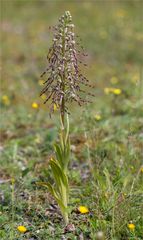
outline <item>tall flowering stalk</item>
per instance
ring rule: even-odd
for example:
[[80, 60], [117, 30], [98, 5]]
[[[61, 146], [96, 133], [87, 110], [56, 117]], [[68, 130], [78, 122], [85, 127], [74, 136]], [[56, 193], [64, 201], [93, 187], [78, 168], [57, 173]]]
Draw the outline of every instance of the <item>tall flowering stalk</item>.
[[[55, 108], [59, 109], [60, 113], [61, 125], [60, 134], [60, 140], [58, 144], [55, 144], [55, 157], [50, 160], [49, 164], [51, 168], [53, 174], [54, 182], [54, 186], [49, 183], [41, 183], [42, 185], [47, 187], [58, 203], [60, 208], [66, 224], [69, 222], [68, 217], [69, 188], [68, 179], [68, 173], [67, 173], [70, 154], [69, 126], [68, 114], [69, 112], [68, 107], [68, 103], [75, 101], [81, 106], [83, 103], [88, 102], [83, 95], [85, 93], [84, 89], [81, 89], [81, 86], [86, 86], [91, 87], [86, 78], [82, 75], [80, 71], [79, 66], [80, 61], [78, 57], [81, 53], [76, 47], [74, 28], [74, 24], [72, 24], [72, 18], [70, 12], [66, 11], [64, 15], [59, 19], [59, 24], [54, 28], [55, 32], [52, 46], [49, 50], [47, 58], [48, 60], [48, 66], [41, 76], [42, 78], [45, 74], [47, 77], [46, 81], [44, 82], [45, 86], [41, 92], [41, 95], [46, 94], [46, 99], [44, 103], [49, 102], [50, 115], [54, 112]], [[85, 94], [88, 95], [94, 96], [90, 93]]]

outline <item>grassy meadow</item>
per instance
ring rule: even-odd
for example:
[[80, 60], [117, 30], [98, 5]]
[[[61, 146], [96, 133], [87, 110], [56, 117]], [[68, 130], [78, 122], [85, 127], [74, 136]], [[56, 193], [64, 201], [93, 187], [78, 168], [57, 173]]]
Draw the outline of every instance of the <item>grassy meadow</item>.
[[[86, 240], [90, 239], [125, 240], [143, 240], [143, 220], [142, 216], [143, 208], [143, 16], [142, 12], [143, 6], [143, 1], [117, 1], [101, 0], [96, 1], [26, 0], [0, 0], [1, 8], [1, 85], [0, 108], [0, 124], [1, 130], [0, 155], [0, 240]], [[82, 67], [82, 72], [90, 81], [94, 87], [91, 91], [96, 95], [92, 99], [93, 103], [80, 107], [73, 103], [70, 109], [70, 134], [72, 155], [69, 166], [69, 180], [71, 189], [69, 209], [71, 210], [70, 219], [71, 228], [66, 229], [56, 203], [50, 194], [46, 189], [36, 185], [37, 181], [51, 181], [51, 173], [48, 167], [48, 162], [53, 153], [53, 145], [57, 138], [58, 132], [59, 117], [58, 110], [50, 119], [47, 105], [43, 105], [43, 100], [39, 95], [42, 88], [42, 80], [40, 75], [46, 67], [47, 62], [46, 58], [48, 50], [51, 45], [53, 34], [49, 27], [55, 25], [60, 17], [67, 9], [71, 12], [75, 26], [75, 32], [81, 37], [83, 45], [89, 55], [84, 59], [88, 67]], [[85, 206], [88, 210], [85, 215], [78, 210], [79, 206]], [[28, 230], [23, 234], [16, 228], [21, 225]]]

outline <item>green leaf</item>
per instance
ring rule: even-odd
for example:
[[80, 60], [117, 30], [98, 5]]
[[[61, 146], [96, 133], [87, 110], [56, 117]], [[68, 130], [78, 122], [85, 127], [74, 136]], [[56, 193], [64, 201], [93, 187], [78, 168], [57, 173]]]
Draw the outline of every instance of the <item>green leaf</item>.
[[53, 197], [54, 197], [58, 204], [60, 208], [62, 213], [68, 212], [67, 211], [67, 207], [63, 204], [62, 200], [61, 200], [56, 192], [56, 190], [54, 188], [51, 184], [46, 182], [47, 183], [43, 182], [38, 182], [37, 185], [46, 187], [46, 189], [47, 187], [49, 191]]
[[64, 150], [64, 146], [63, 133], [62, 132], [59, 134], [60, 138], [61, 149]]
[[59, 165], [58, 162], [52, 159], [53, 160], [50, 160], [49, 164], [50, 164], [54, 177], [54, 178], [56, 182], [57, 186], [61, 186], [63, 183], [64, 185], [68, 190], [68, 181], [67, 177], [64, 172]]
[[66, 171], [68, 166], [70, 154], [70, 140], [68, 139], [67, 143], [66, 143], [64, 155], [65, 155], [64, 162], [64, 168]]
[[56, 193], [56, 192], [51, 184], [46, 182], [39, 182], [35, 184], [38, 184], [36, 185], [42, 186], [48, 188], [49, 192], [56, 198], [58, 198], [58, 193]]
[[64, 167], [63, 158], [63, 153], [61, 147], [57, 144], [54, 145], [55, 149], [56, 157], [61, 167]]
[[31, 170], [30, 168], [27, 168], [23, 170], [22, 173], [22, 177], [26, 176]]

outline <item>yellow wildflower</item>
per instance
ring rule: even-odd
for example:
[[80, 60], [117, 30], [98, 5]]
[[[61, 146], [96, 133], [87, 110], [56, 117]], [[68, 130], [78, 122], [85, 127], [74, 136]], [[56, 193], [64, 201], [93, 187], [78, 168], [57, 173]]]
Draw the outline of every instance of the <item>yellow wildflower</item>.
[[95, 118], [97, 121], [101, 120], [101, 115], [99, 114], [97, 114], [96, 113]]
[[39, 105], [38, 107], [38, 104], [35, 102], [32, 103], [32, 108], [37, 109], [38, 109]]
[[79, 206], [78, 209], [78, 211], [82, 214], [84, 214], [89, 213], [89, 209], [87, 207], [83, 206]]
[[122, 90], [118, 88], [104, 88], [105, 95], [106, 94], [112, 93], [116, 95], [120, 95], [122, 92]]
[[114, 76], [112, 77], [111, 77], [110, 81], [113, 85], [114, 84], [118, 83], [118, 78]]
[[38, 82], [39, 85], [42, 86], [43, 86], [44, 82], [44, 80], [40, 79]]
[[105, 94], [109, 94], [111, 92], [112, 88], [104, 88], [104, 90]]
[[17, 227], [17, 230], [22, 233], [25, 233], [27, 231], [26, 227], [25, 227], [21, 225]]
[[122, 91], [121, 90], [121, 89], [116, 88], [111, 91], [116, 95], [120, 95]]
[[2, 98], [2, 102], [4, 105], [9, 106], [10, 104], [10, 100], [8, 96], [7, 95], [3, 95]]
[[135, 225], [133, 223], [129, 223], [128, 226], [128, 228], [132, 231], [136, 230], [135, 229]]

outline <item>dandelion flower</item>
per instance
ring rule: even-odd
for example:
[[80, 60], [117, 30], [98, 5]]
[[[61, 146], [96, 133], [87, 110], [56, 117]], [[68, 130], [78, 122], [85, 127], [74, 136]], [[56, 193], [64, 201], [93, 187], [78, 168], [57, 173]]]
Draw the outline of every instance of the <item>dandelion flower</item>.
[[130, 231], [134, 231], [135, 229], [135, 225], [133, 223], [129, 223], [128, 226], [128, 227]]
[[25, 233], [27, 230], [25, 226], [20, 225], [20, 226], [17, 227], [17, 230], [21, 233]]
[[2, 102], [4, 105], [9, 106], [10, 104], [10, 100], [8, 96], [7, 95], [3, 95], [2, 98]]
[[32, 108], [34, 109], [38, 109], [38, 104], [35, 102], [32, 103]]
[[120, 95], [122, 91], [121, 90], [121, 89], [116, 88], [111, 91], [116, 95]]
[[118, 88], [104, 88], [105, 95], [106, 94], [107, 94], [111, 93], [116, 95], [120, 95], [122, 92], [122, 90]]
[[79, 206], [78, 209], [78, 211], [82, 214], [84, 214], [89, 213], [89, 209], [87, 207], [83, 206]]
[[101, 120], [101, 115], [99, 114], [97, 114], [96, 113], [95, 118], [97, 121]]
[[111, 88], [104, 88], [104, 92], [105, 94], [109, 94], [111, 92]]

